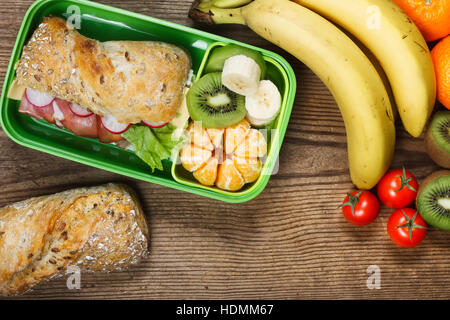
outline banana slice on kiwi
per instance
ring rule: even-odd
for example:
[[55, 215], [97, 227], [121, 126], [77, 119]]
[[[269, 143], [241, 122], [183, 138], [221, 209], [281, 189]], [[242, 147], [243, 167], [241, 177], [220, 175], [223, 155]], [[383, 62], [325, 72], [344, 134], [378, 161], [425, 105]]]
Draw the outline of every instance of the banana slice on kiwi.
[[420, 214], [427, 223], [437, 228], [444, 230], [450, 230], [450, 170], [442, 170], [434, 173], [427, 177], [421, 186], [418, 192], [417, 201], [416, 199], [417, 208]]
[[450, 111], [442, 111], [435, 114], [427, 131], [425, 138], [425, 142], [427, 151], [430, 157], [439, 165], [444, 168], [450, 169]]
[[187, 95], [187, 104], [190, 116], [194, 121], [201, 122], [201, 125], [206, 128], [226, 128], [239, 122], [246, 116], [245, 100], [244, 96], [238, 94], [227, 89], [222, 83], [222, 76], [221, 72], [216, 72], [207, 74], [193, 84]]

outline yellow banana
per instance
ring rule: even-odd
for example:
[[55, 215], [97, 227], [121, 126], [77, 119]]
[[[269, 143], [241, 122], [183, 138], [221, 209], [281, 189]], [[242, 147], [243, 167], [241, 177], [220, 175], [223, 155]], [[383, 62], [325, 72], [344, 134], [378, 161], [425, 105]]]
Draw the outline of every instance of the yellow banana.
[[211, 23], [234, 23], [245, 24], [261, 36], [281, 47], [299, 59], [315, 72], [328, 87], [338, 104], [346, 127], [350, 175], [357, 188], [368, 189], [374, 187], [390, 165], [394, 151], [395, 139], [395, 130], [391, 105], [383, 83], [373, 65], [354, 42], [334, 25], [314, 12], [287, 0], [256, 0], [243, 7], [230, 9], [208, 7], [198, 8], [199, 1], [195, 2], [190, 14], [191, 18]]
[[405, 129], [414, 137], [420, 136], [435, 105], [436, 93], [436, 83], [434, 69], [430, 53], [427, 45], [419, 30], [403, 11], [391, 0], [292, 0], [320, 14], [336, 23], [351, 33], [373, 52], [383, 68], [390, 82], [396, 102], [397, 107]]

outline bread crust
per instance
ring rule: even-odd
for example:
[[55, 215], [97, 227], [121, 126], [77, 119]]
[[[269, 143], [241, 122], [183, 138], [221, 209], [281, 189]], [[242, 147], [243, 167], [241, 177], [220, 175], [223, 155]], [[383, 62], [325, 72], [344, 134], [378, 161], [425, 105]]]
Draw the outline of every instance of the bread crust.
[[23, 293], [36, 284], [54, 277], [63, 275], [68, 266], [78, 266], [83, 271], [110, 271], [124, 268], [146, 256], [148, 252], [149, 232], [143, 211], [133, 191], [129, 187], [119, 184], [108, 184], [102, 186], [70, 190], [52, 195], [32, 198], [0, 209], [0, 294], [9, 296]]
[[24, 49], [16, 70], [17, 84], [48, 93], [56, 97], [76, 103], [99, 115], [111, 114], [121, 123], [137, 123], [143, 120], [154, 122], [167, 122], [173, 119], [182, 101], [182, 94], [191, 66], [190, 56], [181, 48], [167, 43], [147, 41], [115, 41], [101, 42], [82, 36], [75, 30], [69, 28], [63, 19], [55, 17], [46, 17], [35, 31]]

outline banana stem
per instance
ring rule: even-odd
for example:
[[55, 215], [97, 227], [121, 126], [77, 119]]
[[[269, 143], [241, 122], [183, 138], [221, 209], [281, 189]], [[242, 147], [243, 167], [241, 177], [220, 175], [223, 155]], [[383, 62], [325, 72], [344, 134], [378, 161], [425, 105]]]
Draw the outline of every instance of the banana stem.
[[[203, 23], [210, 24], [241, 24], [245, 26], [246, 22], [242, 14], [242, 7], [233, 8], [235, 7], [219, 8], [214, 5], [214, 1], [195, 0], [193, 3], [189, 12], [189, 17], [196, 21]], [[221, 4], [235, 5], [239, 2], [241, 4], [248, 4], [254, 0], [222, 0]]]

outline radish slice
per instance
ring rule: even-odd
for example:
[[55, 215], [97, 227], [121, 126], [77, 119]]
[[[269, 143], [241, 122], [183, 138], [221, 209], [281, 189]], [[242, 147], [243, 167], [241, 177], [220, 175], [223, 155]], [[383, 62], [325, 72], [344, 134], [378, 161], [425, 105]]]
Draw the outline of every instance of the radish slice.
[[159, 128], [163, 127], [169, 123], [167, 122], [155, 122], [147, 121], [143, 121], [141, 122], [148, 126], [154, 128]]
[[33, 89], [27, 88], [26, 91], [26, 97], [29, 102], [36, 107], [45, 107], [49, 105], [53, 102], [55, 98], [52, 96], [46, 93], [38, 91]]
[[87, 117], [93, 114], [93, 113], [83, 108], [77, 104], [73, 103], [71, 103], [70, 106], [70, 110], [76, 115], [80, 117]]
[[102, 117], [101, 116], [101, 121], [106, 130], [110, 132], [115, 134], [119, 134], [125, 132], [131, 125], [129, 124], [125, 124], [118, 122], [116, 118], [111, 115], [106, 115]]

